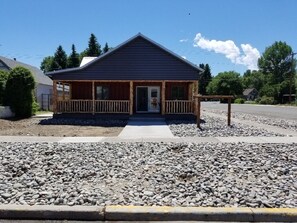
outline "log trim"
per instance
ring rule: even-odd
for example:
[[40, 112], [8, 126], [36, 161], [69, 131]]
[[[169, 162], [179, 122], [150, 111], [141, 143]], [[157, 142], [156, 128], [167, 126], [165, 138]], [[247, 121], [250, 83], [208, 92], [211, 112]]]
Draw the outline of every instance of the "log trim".
[[[161, 83], [165, 80], [55, 80], [55, 81], [60, 82], [90, 82], [94, 81], [95, 83], [98, 82], [102, 83], [107, 82], [107, 83], [110, 82], [126, 82], [126, 83], [131, 81], [134, 82], [156, 82]], [[177, 82], [190, 83], [198, 81], [196, 80], [166, 80], [168, 82], [174, 82], [179, 83]]]
[[134, 99], [133, 101], [134, 96], [133, 91], [133, 81], [130, 81], [130, 92], [129, 103], [130, 101], [129, 114], [132, 115], [133, 115], [133, 103]]
[[165, 105], [166, 107], [165, 100], [166, 100], [165, 95], [166, 85], [166, 81], [162, 81], [161, 94], [161, 114], [164, 115], [165, 115]]
[[57, 81], [54, 80], [53, 83], [53, 111], [55, 115], [57, 112]]
[[94, 116], [95, 112], [95, 84], [93, 80], [92, 82], [92, 113]]

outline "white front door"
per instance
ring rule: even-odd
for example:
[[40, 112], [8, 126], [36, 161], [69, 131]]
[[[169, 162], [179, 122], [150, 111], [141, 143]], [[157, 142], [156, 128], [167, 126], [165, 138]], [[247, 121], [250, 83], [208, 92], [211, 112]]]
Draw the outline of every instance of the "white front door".
[[156, 113], [160, 112], [160, 87], [158, 86], [154, 87], [148, 87], [148, 112], [156, 112]]

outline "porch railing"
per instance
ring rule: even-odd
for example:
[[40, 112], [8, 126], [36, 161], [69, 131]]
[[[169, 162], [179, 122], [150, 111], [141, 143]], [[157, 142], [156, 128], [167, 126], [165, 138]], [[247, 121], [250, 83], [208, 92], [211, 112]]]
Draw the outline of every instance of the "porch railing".
[[113, 113], [129, 113], [129, 101], [127, 100], [95, 100], [93, 104], [93, 100], [59, 100], [61, 101], [57, 101], [57, 112], [60, 113]]
[[194, 112], [194, 102], [191, 100], [166, 100], [165, 103], [165, 113], [168, 114], [193, 114]]
[[129, 104], [130, 106], [129, 100], [96, 100], [95, 103], [95, 113], [129, 113]]

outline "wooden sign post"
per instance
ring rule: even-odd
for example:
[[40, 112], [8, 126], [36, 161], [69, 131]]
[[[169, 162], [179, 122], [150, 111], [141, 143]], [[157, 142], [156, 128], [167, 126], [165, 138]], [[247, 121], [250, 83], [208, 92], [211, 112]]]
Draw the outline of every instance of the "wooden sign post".
[[230, 126], [231, 124], [231, 101], [234, 97], [230, 95], [194, 95], [195, 100], [197, 100], [196, 106], [197, 105], [196, 109], [197, 119], [197, 127], [200, 128], [202, 127], [200, 125], [201, 121], [200, 119], [201, 115], [201, 99], [227, 99], [228, 101], [228, 108], [227, 121], [227, 125]]

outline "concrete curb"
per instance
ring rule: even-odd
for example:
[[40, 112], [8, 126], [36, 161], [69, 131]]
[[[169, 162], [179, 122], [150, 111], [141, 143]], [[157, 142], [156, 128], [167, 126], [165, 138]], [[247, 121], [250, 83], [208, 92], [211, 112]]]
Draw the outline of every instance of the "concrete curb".
[[0, 219], [36, 220], [86, 220], [91, 221], [100, 220], [104, 220], [104, 208], [97, 206], [58, 206], [42, 205], [38, 206], [18, 205], [0, 205]]
[[253, 222], [297, 222], [297, 208], [226, 208], [198, 207], [180, 207], [128, 206], [108, 206], [104, 207], [94, 206], [75, 206], [71, 207], [67, 206], [33, 206], [11, 205], [0, 205], [0, 219], [38, 220], [67, 220], [108, 221], [218, 221]]
[[258, 221], [265, 222], [293, 222], [297, 221], [297, 208], [277, 208], [273, 209], [261, 208], [257, 209], [249, 208], [224, 208], [202, 207], [148, 207], [126, 206], [107, 206], [105, 210], [105, 220], [123, 220], [130, 221], [166, 221], [219, 221], [252, 222]]

